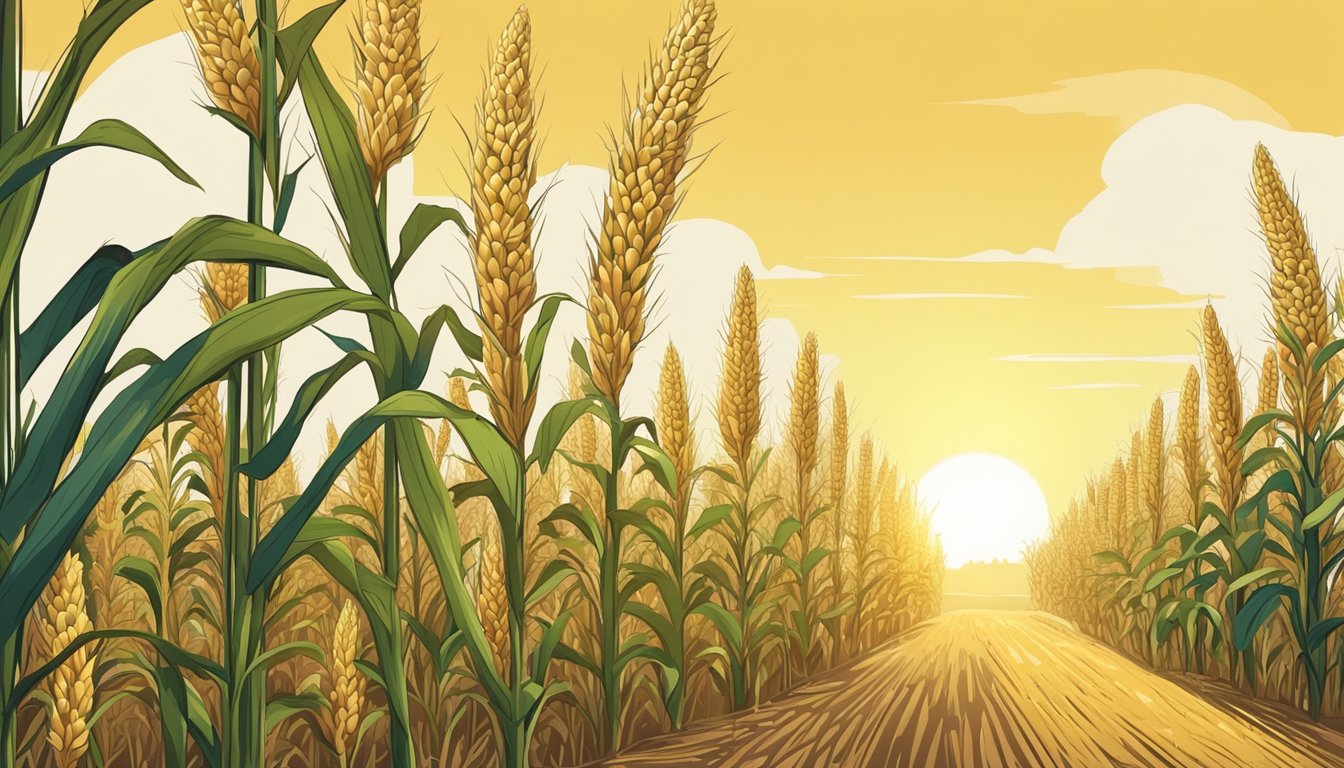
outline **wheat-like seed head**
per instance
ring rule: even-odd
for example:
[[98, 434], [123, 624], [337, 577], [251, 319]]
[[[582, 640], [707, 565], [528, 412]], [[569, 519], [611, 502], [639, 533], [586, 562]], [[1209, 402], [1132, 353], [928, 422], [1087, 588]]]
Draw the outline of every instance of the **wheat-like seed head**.
[[537, 294], [531, 238], [533, 225], [528, 199], [535, 182], [534, 147], [534, 103], [531, 89], [530, 22], [526, 7], [520, 7], [501, 36], [477, 111], [475, 144], [472, 154], [471, 205], [476, 226], [471, 240], [484, 339], [484, 367], [492, 390], [491, 409], [506, 439], [521, 446], [536, 401], [529, 389], [521, 352], [524, 316]]
[[849, 442], [847, 405], [843, 383], [839, 382], [835, 385], [832, 403], [831, 453], [830, 457], [829, 494], [834, 516], [839, 516], [842, 508], [847, 482]]
[[226, 428], [218, 394], [218, 384], [210, 384], [196, 391], [185, 403], [186, 416], [194, 426], [187, 439], [192, 448], [204, 456], [210, 467], [205, 479], [210, 501], [216, 515], [222, 514], [226, 487], [225, 470], [225, 448]]
[[669, 343], [665, 353], [660, 374], [660, 382], [657, 405], [657, 421], [658, 435], [664, 451], [671, 460], [677, 474], [677, 501], [685, 501], [689, 485], [690, 475], [694, 468], [695, 456], [694, 442], [684, 372], [681, 359], [675, 347]]
[[1177, 446], [1184, 476], [1191, 499], [1197, 502], [1203, 471], [1203, 460], [1199, 435], [1200, 405], [1200, 381], [1197, 369], [1192, 365], [1188, 369], [1183, 385], [1177, 416]]
[[1242, 429], [1242, 395], [1235, 362], [1215, 311], [1210, 305], [1203, 309], [1202, 328], [1208, 399], [1208, 429], [1220, 503], [1228, 514], [1239, 504], [1243, 482], [1240, 471], [1243, 451], [1236, 445]]
[[739, 270], [728, 322], [724, 365], [718, 401], [717, 418], [725, 450], [738, 468], [746, 470], [761, 425], [761, 388], [762, 378], [759, 333], [760, 328], [754, 280], [749, 268], [744, 266]]
[[1117, 456], [1114, 460], [1112, 465], [1109, 479], [1111, 507], [1110, 514], [1112, 529], [1111, 534], [1114, 539], [1112, 543], [1116, 548], [1124, 544], [1123, 539], [1127, 504], [1127, 476], [1125, 464], [1122, 459]]
[[334, 453], [340, 440], [340, 436], [333, 420], [329, 418], [326, 424], [325, 433], [326, 454], [329, 456]]
[[1126, 510], [1125, 534], [1130, 537], [1140, 518], [1141, 497], [1143, 493], [1142, 484], [1143, 442], [1142, 433], [1137, 430], [1132, 434], [1130, 451], [1127, 459], [1126, 496], [1127, 501]]
[[216, 107], [235, 116], [256, 136], [260, 136], [260, 88], [261, 66], [237, 0], [181, 0], [191, 33], [195, 41], [198, 60], [210, 97]]
[[1287, 346], [1281, 345], [1280, 352], [1292, 412], [1302, 430], [1310, 433], [1320, 424], [1324, 408], [1322, 375], [1310, 365], [1317, 352], [1329, 344], [1330, 338], [1328, 305], [1321, 279], [1317, 258], [1311, 246], [1304, 221], [1268, 151], [1261, 145], [1257, 145], [1253, 165], [1253, 183], [1261, 229], [1272, 263], [1269, 289], [1275, 321], [1291, 331], [1304, 348], [1306, 353], [1301, 370]]
[[644, 337], [647, 294], [654, 272], [654, 261], [677, 200], [677, 183], [689, 156], [692, 133], [712, 77], [713, 59], [711, 49], [717, 12], [713, 0], [684, 0], [680, 15], [642, 79], [632, 118], [626, 122], [612, 156], [610, 188], [591, 262], [588, 307], [589, 354], [596, 388], [615, 402], [631, 369], [634, 352]]
[[246, 303], [248, 290], [248, 268], [246, 264], [215, 262], [209, 262], [205, 268], [204, 284], [199, 293], [200, 304], [209, 322], [213, 324], [221, 317]]
[[363, 714], [366, 681], [355, 664], [359, 656], [360, 634], [359, 616], [353, 601], [346, 599], [342, 606], [335, 628], [330, 659], [331, 689], [329, 693], [330, 708], [333, 722], [333, 744], [344, 765], [346, 756], [353, 748]]
[[1164, 412], [1161, 397], [1155, 399], [1150, 411], [1145, 446], [1143, 473], [1144, 491], [1144, 503], [1155, 533], [1159, 535], [1164, 528], [1162, 516], [1162, 506], [1164, 495], [1165, 468], [1164, 463]]
[[[354, 481], [353, 495], [359, 507], [379, 521], [383, 520], [384, 492], [383, 471], [384, 457], [383, 432], [380, 430], [366, 440], [356, 452], [354, 460]], [[371, 532], [376, 538], [382, 535], [381, 524], [375, 522], [375, 529]]]
[[[73, 768], [87, 750], [89, 739], [88, 719], [93, 712], [95, 653], [91, 645], [84, 645], [77, 650], [52, 673], [48, 683], [52, 702], [47, 739], [52, 748], [55, 764], [64, 768]], [[53, 656], [63, 650], [82, 634], [94, 630], [88, 615], [83, 562], [74, 553], [67, 553], [62, 559], [50, 585], [50, 598], [45, 607], [45, 632], [49, 639], [49, 649]]]
[[479, 568], [479, 587], [477, 597], [477, 609], [485, 635], [494, 653], [494, 660], [497, 670], [506, 670], [511, 646], [508, 613], [509, 605], [504, 573], [503, 554], [497, 535], [492, 532], [482, 546], [482, 558]]
[[790, 396], [790, 410], [788, 438], [796, 463], [796, 468], [800, 476], [806, 476], [814, 470], [818, 462], [819, 404], [819, 370], [817, 340], [815, 334], [808, 333], [797, 361]]
[[1257, 413], [1261, 413], [1278, 407], [1280, 381], [1279, 376], [1278, 358], [1275, 349], [1271, 347], [1264, 354], [1258, 386]]
[[873, 503], [873, 494], [874, 448], [872, 438], [865, 434], [861, 440], [855, 482], [856, 503], [855, 516], [856, 520], [870, 514]]
[[355, 99], [358, 105], [357, 114], [358, 140], [373, 188], [377, 190], [390, 168], [410, 153], [416, 140], [424, 93], [423, 68], [420, 46], [420, 0], [363, 0], [363, 8], [359, 15], [359, 37], [356, 43]]

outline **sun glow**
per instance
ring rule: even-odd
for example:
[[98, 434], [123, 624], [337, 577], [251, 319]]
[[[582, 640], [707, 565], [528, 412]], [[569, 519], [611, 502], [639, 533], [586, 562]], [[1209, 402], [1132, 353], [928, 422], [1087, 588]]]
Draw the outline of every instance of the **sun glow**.
[[929, 469], [918, 482], [919, 497], [932, 514], [932, 528], [941, 538], [948, 568], [956, 568], [970, 561], [1000, 559], [1020, 562], [1023, 550], [1028, 543], [1046, 534], [1049, 526], [1048, 506], [1041, 488], [1027, 471], [1008, 459], [993, 454], [974, 453], [958, 455], [942, 460]]

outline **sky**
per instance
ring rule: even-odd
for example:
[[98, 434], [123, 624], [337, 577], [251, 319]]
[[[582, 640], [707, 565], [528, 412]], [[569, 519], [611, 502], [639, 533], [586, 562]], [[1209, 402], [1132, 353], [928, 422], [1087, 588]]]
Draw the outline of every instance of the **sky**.
[[[829, 384], [842, 377], [855, 413], [852, 431], [871, 430], [911, 478], [956, 453], [987, 452], [1010, 458], [1038, 479], [1055, 514], [1061, 512], [1088, 472], [1108, 464], [1154, 399], [1176, 389], [1195, 354], [1198, 308], [1212, 299], [1249, 362], [1263, 350], [1261, 264], [1249, 199], [1250, 148], [1264, 140], [1300, 192], [1319, 249], [1332, 267], [1344, 229], [1328, 220], [1344, 202], [1344, 153], [1333, 136], [1344, 132], [1343, 6], [1333, 2], [1164, 2], [1080, 3], [1075, 0], [809, 3], [720, 0], [723, 58], [698, 147], [708, 153], [688, 187], [680, 246], [669, 249], [659, 336], [645, 353], [645, 383], [667, 337], [710, 350], [728, 289], [701, 296], [694, 285], [727, 278], [738, 263], [750, 263], [761, 277], [762, 303], [778, 329], [774, 389], [780, 392], [798, 332], [815, 331], [828, 358]], [[579, 180], [567, 202], [576, 210], [601, 191], [606, 139], [621, 115], [621, 97], [675, 10], [672, 0], [530, 1], [543, 97], [541, 171]], [[409, 196], [462, 196], [465, 135], [487, 52], [512, 11], [512, 3], [426, 1], [423, 19], [433, 87], [430, 122], [412, 162], [400, 175]], [[137, 66], [153, 74], [149, 50], [174, 68], [172, 86], [190, 89], [193, 75], [186, 47], [161, 47], [185, 25], [178, 2], [159, 0], [130, 22], [101, 56], [96, 74], [141, 51]], [[81, 14], [81, 0], [27, 3], [26, 68], [51, 67]], [[136, 103], [150, 93], [109, 74], [99, 109], [116, 109], [158, 141], [175, 130], [166, 112]], [[332, 74], [349, 80], [351, 11], [342, 11], [317, 47]], [[710, 353], [689, 372], [706, 413], [716, 374]], [[291, 21], [318, 2], [289, 0], [284, 12]], [[182, 139], [173, 154], [191, 171], [192, 142]], [[71, 176], [71, 206], [80, 202]]]

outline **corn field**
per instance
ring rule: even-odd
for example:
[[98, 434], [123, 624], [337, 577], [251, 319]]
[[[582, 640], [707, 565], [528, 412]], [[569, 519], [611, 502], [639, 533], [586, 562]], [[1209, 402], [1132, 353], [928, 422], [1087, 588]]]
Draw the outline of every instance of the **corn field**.
[[[1299, 706], [1315, 719], [1344, 712], [1344, 608], [1337, 582], [1344, 556], [1341, 510], [1344, 499], [1343, 423], [1344, 350], [1344, 282], [1331, 298], [1305, 222], [1269, 151], [1261, 144], [1255, 149], [1250, 175], [1256, 223], [1265, 243], [1269, 325], [1264, 336], [1276, 342], [1265, 351], [1232, 349], [1213, 306], [1203, 308], [1198, 334], [1200, 366], [1187, 370], [1173, 414], [1159, 396], [1121, 454], [1092, 477], [1046, 538], [1028, 553], [1032, 594], [1037, 605], [1075, 622], [1079, 628], [1157, 668], [1223, 677], [1246, 692]], [[1239, 362], [1245, 355], [1258, 375], [1251, 392], [1244, 392]]]
[[[609, 188], [590, 238], [586, 295], [571, 296], [536, 280], [538, 142], [545, 131], [534, 81], [533, 28], [525, 6], [501, 23], [462, 147], [471, 185], [464, 210], [419, 203], [398, 233], [389, 229], [387, 172], [411, 154], [429, 117], [423, 97], [437, 74], [420, 39], [421, 14], [452, 13], [451, 4], [418, 0], [337, 0], [291, 20], [273, 0], [175, 0], [198, 58], [202, 106], [247, 137], [246, 218], [198, 217], [137, 252], [111, 243], [92, 255], [28, 327], [19, 327], [20, 265], [50, 169], [65, 155], [98, 145], [142, 156], [146, 172], [197, 182], [134, 126], [102, 119], [71, 139], [62, 129], [98, 50], [150, 0], [94, 1], [40, 94], [23, 92], [21, 0], [0, 0], [0, 276], [6, 287], [0, 322], [0, 432], [0, 766], [579, 766], [652, 736], [756, 705], [863, 654], [939, 611], [944, 556], [918, 498], [876, 436], [857, 434], [842, 383], [825, 380], [817, 336], [806, 333], [790, 381], [765, 381], [756, 282], [743, 267], [719, 339], [677, 339], [664, 350], [645, 349], [661, 244], [683, 196], [723, 49], [714, 0], [684, 0], [623, 105], [613, 105]], [[1267, 156], [1256, 163], [1262, 218], [1273, 254], [1281, 350], [1265, 359], [1276, 382], [1243, 427], [1235, 368], [1225, 342], [1209, 358], [1208, 451], [1199, 429], [1197, 377], [1178, 425], [1190, 438], [1167, 450], [1159, 411], [1131, 457], [1095, 483], [1032, 559], [1037, 601], [1161, 665], [1194, 660], [1260, 691], [1338, 706], [1344, 691], [1344, 645], [1330, 638], [1343, 619], [1327, 588], [1342, 554], [1331, 527], [1344, 490], [1336, 439], [1339, 344], [1302, 228]], [[415, 324], [398, 308], [397, 282], [410, 259], [435, 259], [423, 243], [441, 226], [458, 232], [470, 248], [470, 317], [445, 304]], [[189, 277], [199, 285], [200, 331], [169, 355], [117, 351], [132, 322], [168, 282]], [[355, 282], [282, 232], [308, 162], [333, 202], [330, 215]], [[345, 376], [368, 374], [377, 394], [348, 426], [328, 422], [326, 452], [310, 478], [300, 480], [293, 448], [322, 401]], [[292, 370], [281, 351], [294, 335], [338, 313], [366, 322], [368, 342], [329, 336], [342, 357], [322, 371]], [[654, 413], [629, 413], [624, 396], [635, 355], [663, 354]], [[23, 385], [68, 336], [80, 336], [57, 385], [29, 409]], [[332, 20], [351, 22], [354, 66], [320, 61], [312, 42]], [[718, 380], [689, 381], [676, 346], [715, 343], [722, 351]], [[572, 311], [587, 323], [566, 361], [543, 358], [556, 317]], [[302, 110], [311, 126], [311, 159], [283, 150], [281, 109]], [[450, 346], [468, 361], [439, 392], [425, 386], [433, 351]], [[789, 393], [788, 419], [770, 425], [763, 402], [769, 390]], [[304, 274], [315, 287], [269, 292], [268, 272]], [[277, 396], [279, 377], [303, 381], [290, 403]], [[567, 383], [557, 404], [542, 395], [545, 381]], [[1277, 365], [1284, 369], [1287, 410], [1278, 410]], [[1204, 339], [1221, 339], [1210, 311]]]

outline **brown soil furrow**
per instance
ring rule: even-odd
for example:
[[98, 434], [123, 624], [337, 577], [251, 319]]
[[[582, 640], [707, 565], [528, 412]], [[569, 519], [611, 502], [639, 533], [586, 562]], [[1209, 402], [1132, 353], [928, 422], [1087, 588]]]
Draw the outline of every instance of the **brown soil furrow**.
[[1344, 735], [1308, 720], [1287, 706], [1252, 699], [1218, 680], [1193, 677], [1166, 677], [1149, 671], [1048, 614], [1006, 611], [958, 611], [930, 620], [867, 656], [753, 710], [650, 741], [602, 764], [614, 768], [643, 768], [655, 766], [810, 767], [860, 768], [970, 766], [1149, 766], [1344, 767]]

